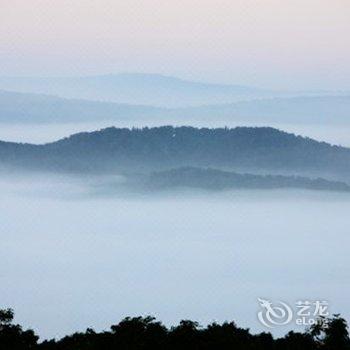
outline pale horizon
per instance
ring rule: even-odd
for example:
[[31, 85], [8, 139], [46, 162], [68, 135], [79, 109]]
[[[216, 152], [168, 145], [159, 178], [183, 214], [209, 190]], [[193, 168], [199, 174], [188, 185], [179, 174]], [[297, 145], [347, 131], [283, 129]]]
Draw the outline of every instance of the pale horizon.
[[350, 46], [346, 34], [350, 32], [350, 6], [348, 1], [290, 0], [285, 1], [269, 0], [263, 2], [256, 0], [221, 1], [217, 2], [192, 0], [168, 3], [158, 0], [131, 1], [127, 3], [108, 0], [68, 1], [19, 0], [11, 1], [4, 0], [1, 5], [0, 22], [0, 76], [84, 76], [126, 72], [148, 73], [152, 72], [194, 81], [256, 86], [274, 89], [305, 90], [350, 90]]

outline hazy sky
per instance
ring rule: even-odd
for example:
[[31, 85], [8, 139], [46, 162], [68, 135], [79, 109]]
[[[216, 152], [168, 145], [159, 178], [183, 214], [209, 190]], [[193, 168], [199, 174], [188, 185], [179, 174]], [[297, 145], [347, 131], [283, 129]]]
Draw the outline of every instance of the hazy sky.
[[0, 0], [0, 75], [81, 75], [126, 72], [154, 72], [200, 80], [289, 88], [350, 89], [350, 0], [138, 0]]

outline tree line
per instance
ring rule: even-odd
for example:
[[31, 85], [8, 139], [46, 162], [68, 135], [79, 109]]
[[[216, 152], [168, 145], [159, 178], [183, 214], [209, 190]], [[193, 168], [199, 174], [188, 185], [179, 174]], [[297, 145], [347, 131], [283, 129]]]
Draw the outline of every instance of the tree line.
[[275, 338], [269, 333], [252, 334], [249, 329], [238, 327], [234, 322], [212, 323], [205, 327], [201, 327], [198, 323], [190, 320], [182, 320], [178, 325], [169, 328], [151, 316], [126, 318], [117, 324], [111, 326], [109, 331], [96, 332], [92, 329], [88, 329], [84, 332], [77, 332], [57, 340], [55, 339], [39, 341], [39, 336], [32, 330], [25, 330], [19, 325], [14, 323], [14, 313], [12, 309], [2, 309], [0, 313], [0, 350], [111, 350], [115, 349], [136, 350], [142, 350], [155, 349], [159, 350], [186, 349], [202, 350], [215, 349], [256, 350], [350, 350], [350, 341], [347, 322], [339, 315], [334, 315], [325, 322], [318, 323], [303, 332], [291, 331], [281, 338]]

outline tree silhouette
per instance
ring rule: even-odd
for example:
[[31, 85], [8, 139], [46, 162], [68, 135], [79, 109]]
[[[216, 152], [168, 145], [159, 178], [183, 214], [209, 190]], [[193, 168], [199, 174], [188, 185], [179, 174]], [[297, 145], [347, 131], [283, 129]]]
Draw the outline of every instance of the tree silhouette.
[[19, 325], [12, 324], [14, 317], [14, 313], [12, 309], [4, 309], [0, 311], [0, 349], [9, 350], [23, 350], [36, 349], [37, 345], [38, 338], [32, 330], [23, 331], [21, 326]]
[[346, 320], [337, 315], [327, 319], [322, 319], [308, 330], [303, 333], [291, 331], [281, 338], [275, 340], [270, 333], [251, 334], [248, 329], [238, 327], [234, 322], [212, 323], [205, 327], [201, 327], [198, 323], [190, 320], [183, 320], [176, 326], [168, 328], [151, 316], [141, 317], [125, 318], [116, 325], [112, 325], [110, 331], [95, 332], [91, 327], [84, 332], [78, 332], [58, 340], [52, 339], [38, 343], [38, 338], [32, 330], [23, 331], [21, 326], [13, 324], [14, 312], [10, 309], [0, 310], [0, 350], [155, 350], [227, 350], [231, 349], [238, 350], [350, 350], [350, 342]]
[[350, 350], [350, 340], [348, 331], [348, 327], [347, 323], [345, 319], [341, 318], [339, 314], [335, 314], [332, 318], [325, 319], [325, 318], [320, 319], [320, 322], [311, 327], [310, 333], [321, 347], [326, 350]]

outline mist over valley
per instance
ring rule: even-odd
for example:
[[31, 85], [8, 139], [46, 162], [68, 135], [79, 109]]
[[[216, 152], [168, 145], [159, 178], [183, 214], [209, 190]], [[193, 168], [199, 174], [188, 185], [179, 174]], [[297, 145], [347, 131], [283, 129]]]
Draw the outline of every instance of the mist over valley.
[[[256, 332], [265, 330], [256, 319], [256, 296], [282, 297], [292, 303], [302, 295], [324, 295], [332, 301], [332, 310], [341, 312], [344, 317], [350, 317], [350, 305], [341, 291], [348, 289], [347, 214], [350, 209], [350, 152], [348, 140], [348, 96], [268, 96], [261, 91], [242, 88], [235, 102], [210, 106], [157, 106], [100, 101], [75, 99], [89, 96], [76, 94], [73, 99], [37, 94], [46, 88], [37, 83], [37, 91], [0, 92], [0, 182], [1, 238], [0, 294], [3, 303], [15, 308], [18, 322], [39, 331], [42, 337], [57, 337], [90, 327], [101, 330], [126, 315], [153, 314], [169, 325], [189, 317], [204, 324], [232, 319]], [[272, 331], [275, 336], [285, 334], [287, 327]], [[221, 94], [227, 88], [215, 87]], [[20, 80], [19, 86], [29, 87]], [[193, 95], [188, 103], [195, 102]], [[330, 118], [332, 109], [337, 112]]]

